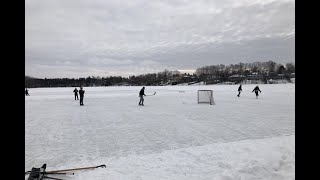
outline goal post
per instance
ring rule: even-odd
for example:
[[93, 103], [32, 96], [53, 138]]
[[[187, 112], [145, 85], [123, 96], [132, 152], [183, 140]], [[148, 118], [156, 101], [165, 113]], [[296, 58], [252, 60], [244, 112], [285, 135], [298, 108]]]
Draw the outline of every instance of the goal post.
[[211, 90], [198, 90], [197, 95], [198, 104], [206, 104], [215, 105], [214, 99], [213, 96], [213, 91]]

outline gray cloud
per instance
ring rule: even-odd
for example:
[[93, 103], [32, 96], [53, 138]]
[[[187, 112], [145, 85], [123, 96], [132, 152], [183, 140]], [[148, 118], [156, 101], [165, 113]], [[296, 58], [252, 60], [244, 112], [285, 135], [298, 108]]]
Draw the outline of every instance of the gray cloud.
[[166, 69], [172, 70], [181, 69], [194, 69], [203, 65], [224, 64], [270, 60], [282, 63], [291, 62], [295, 60], [294, 52], [295, 48], [295, 2], [291, 0], [226, 0], [222, 1], [216, 0], [209, 1], [205, 0], [192, 1], [180, 0], [153, 1], [143, 0], [110, 0], [106, 1], [102, 0], [26, 0], [26, 75], [38, 77], [86, 77], [90, 75], [100, 76], [117, 75], [127, 76], [137, 74], [157, 72]]

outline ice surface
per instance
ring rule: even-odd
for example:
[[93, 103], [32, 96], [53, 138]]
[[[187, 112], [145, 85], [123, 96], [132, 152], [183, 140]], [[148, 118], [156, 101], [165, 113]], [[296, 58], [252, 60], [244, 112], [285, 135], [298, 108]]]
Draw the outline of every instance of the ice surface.
[[[85, 87], [84, 106], [80, 106], [78, 101], [74, 101], [73, 88], [31, 88], [25, 102], [25, 167], [27, 171], [34, 167], [40, 167], [43, 163], [47, 163], [47, 170], [91, 166], [106, 164], [108, 168], [89, 171], [82, 171], [66, 179], [225, 179], [294, 179], [295, 93], [295, 84], [273, 84], [259, 85], [262, 92], [257, 100], [252, 92], [255, 85], [251, 84], [242, 86], [243, 91], [238, 98], [238, 85], [179, 86], [146, 86], [145, 93], [150, 95], [157, 91], [155, 96], [145, 96], [145, 106], [138, 106], [139, 99], [138, 94], [141, 88], [132, 86], [118, 87]], [[216, 105], [197, 104], [197, 92], [201, 89], [213, 90], [213, 95]]]

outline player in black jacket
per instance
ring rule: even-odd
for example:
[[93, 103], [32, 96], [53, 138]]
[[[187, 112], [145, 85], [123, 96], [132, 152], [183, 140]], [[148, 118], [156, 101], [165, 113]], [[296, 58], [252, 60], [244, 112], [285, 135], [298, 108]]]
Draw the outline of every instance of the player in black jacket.
[[144, 103], [143, 105], [144, 100], [143, 96], [147, 96], [144, 94], [144, 91], [145, 87], [144, 87], [140, 90], [139, 95], [140, 99], [139, 104], [140, 105], [144, 106]]
[[80, 99], [80, 106], [84, 105], [83, 102], [84, 94], [85, 92], [81, 86], [79, 91]]
[[242, 90], [242, 85], [240, 85], [238, 89], [239, 94], [236, 96], [240, 97], [240, 94]]
[[261, 92], [259, 88], [257, 85], [253, 90], [252, 92], [255, 92], [256, 96], [257, 99], [258, 97], [259, 93], [258, 95], [259, 91], [260, 91], [261, 94]]
[[30, 96], [28, 92], [30, 90], [26, 89], [25, 91], [25, 95], [28, 96]]
[[73, 92], [74, 92], [75, 100], [79, 100], [78, 95], [78, 91], [76, 87]]

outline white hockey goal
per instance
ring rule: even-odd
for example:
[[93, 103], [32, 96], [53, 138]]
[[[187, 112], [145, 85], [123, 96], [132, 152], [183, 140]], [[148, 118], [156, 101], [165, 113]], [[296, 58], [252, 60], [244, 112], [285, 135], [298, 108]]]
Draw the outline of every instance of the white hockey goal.
[[212, 105], [216, 105], [215, 104], [213, 96], [213, 91], [211, 90], [198, 90], [197, 96], [198, 104], [203, 103]]

